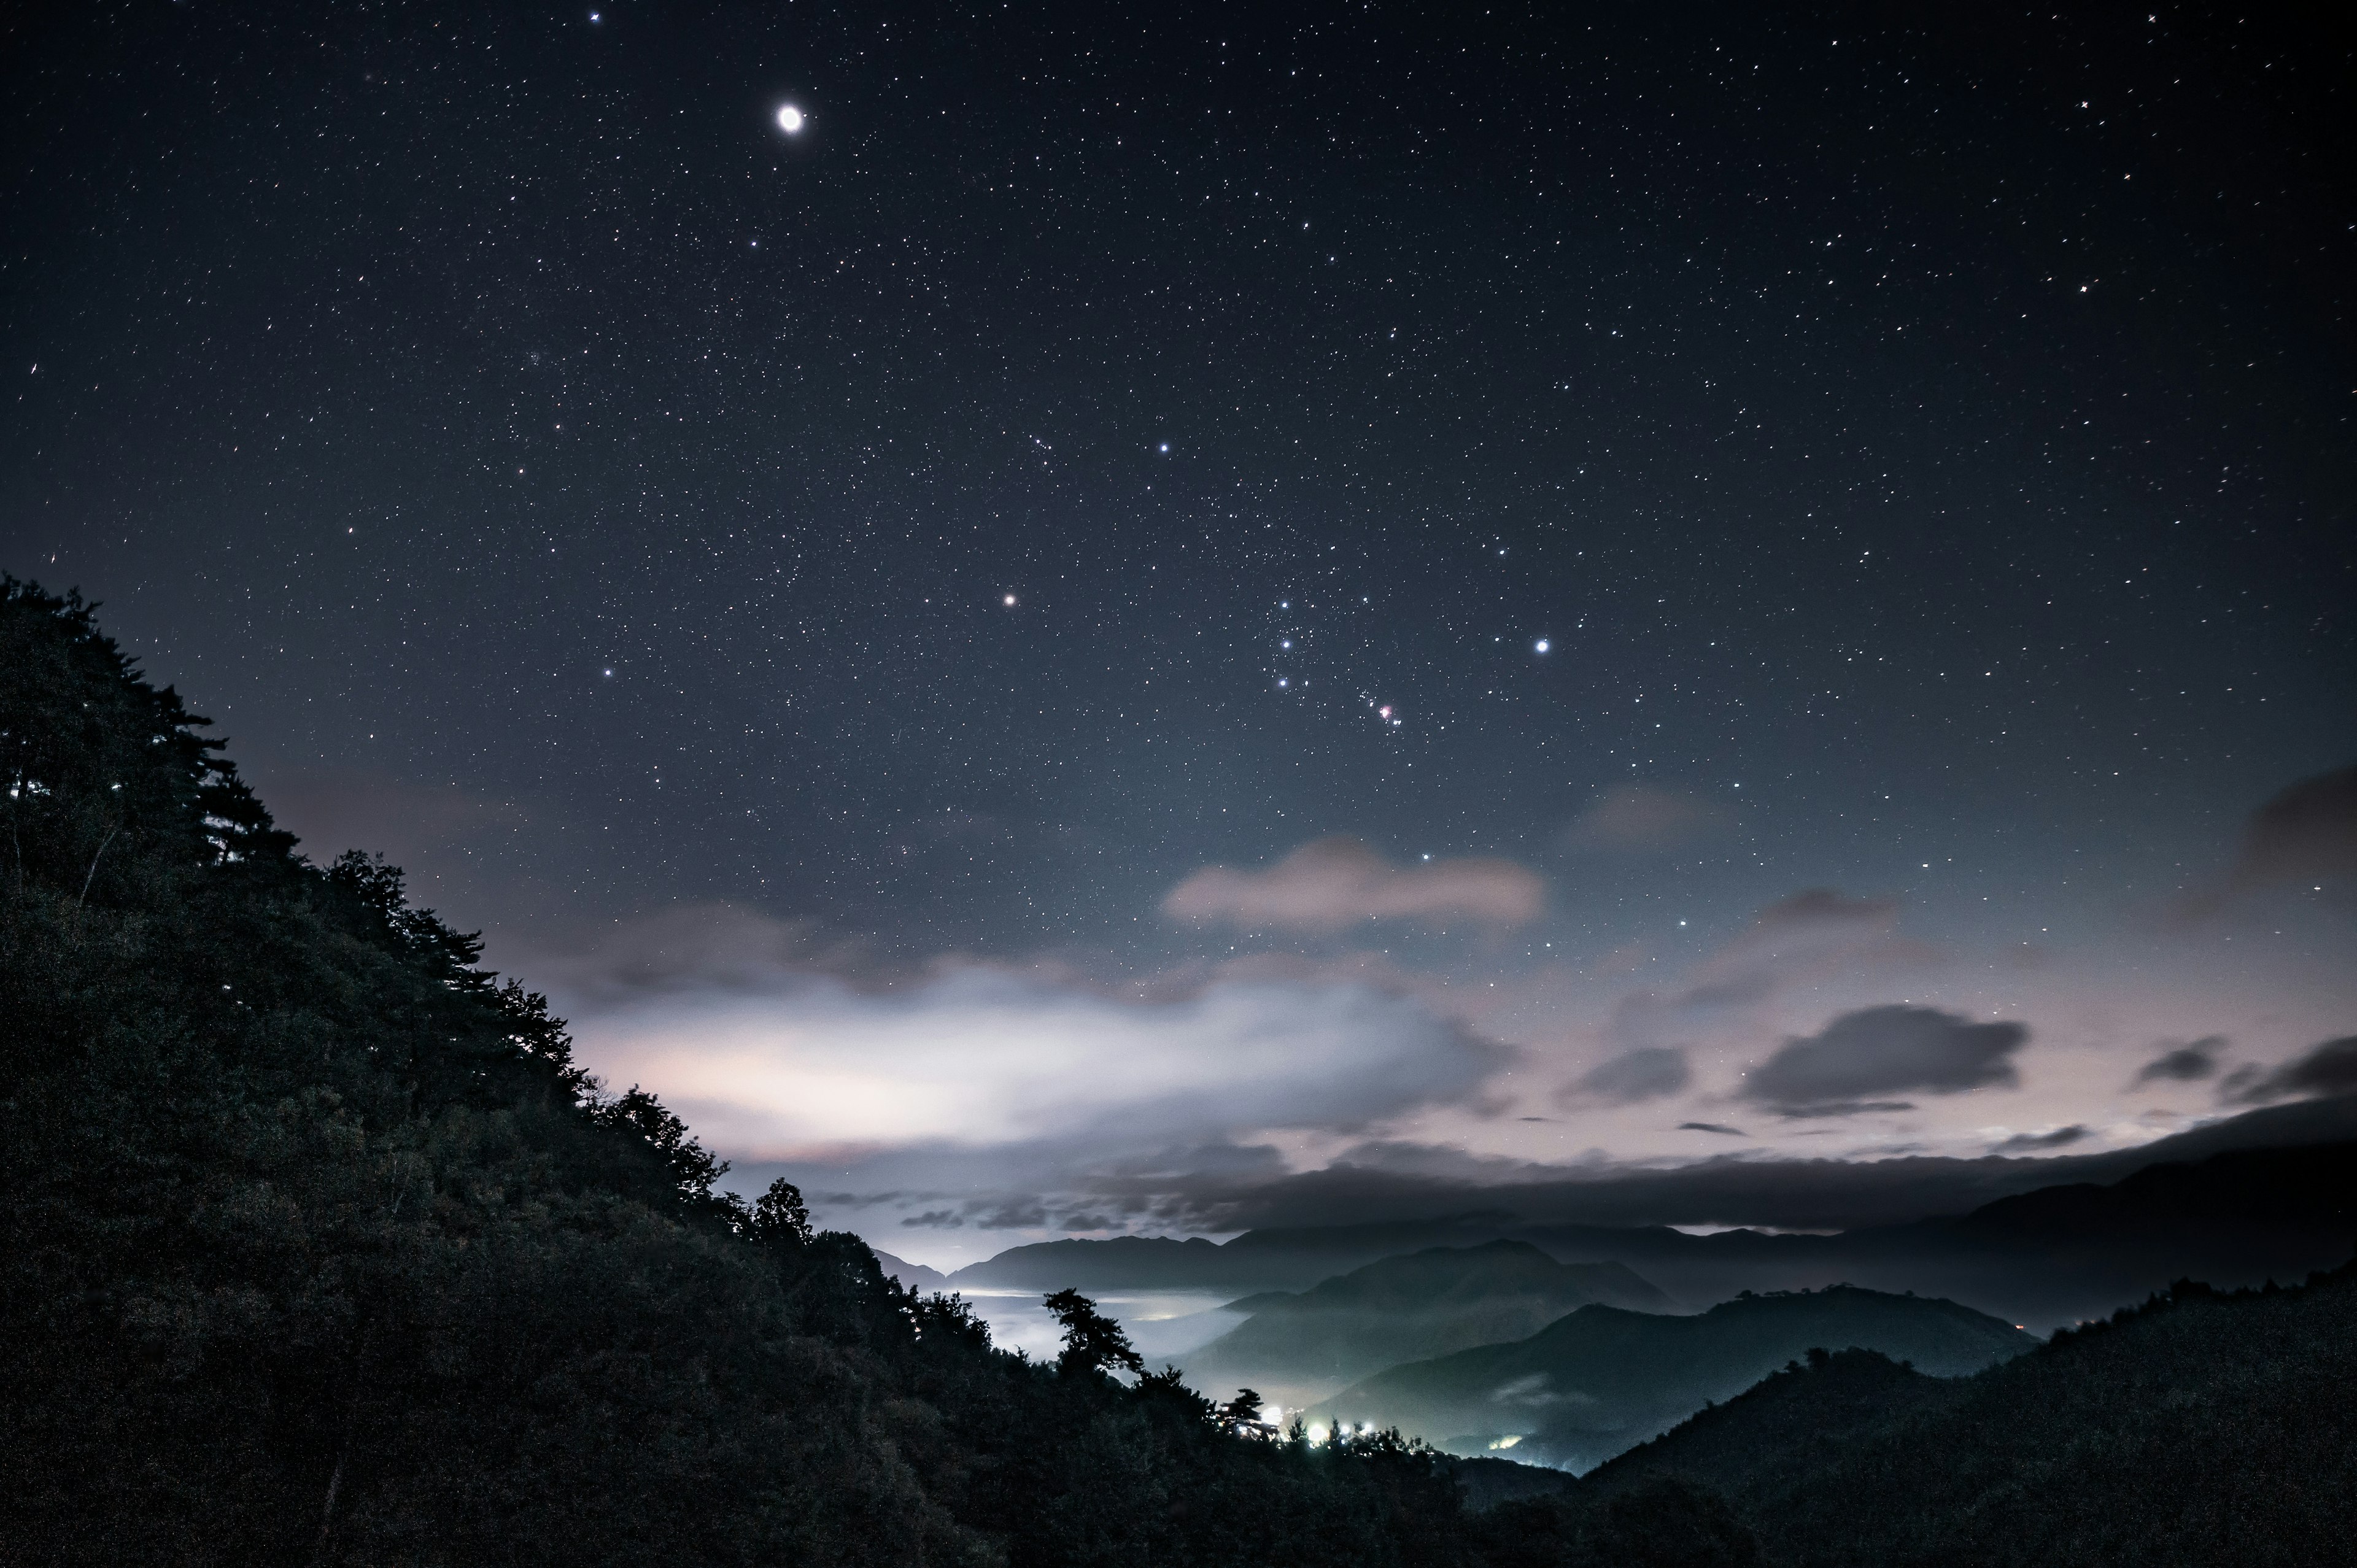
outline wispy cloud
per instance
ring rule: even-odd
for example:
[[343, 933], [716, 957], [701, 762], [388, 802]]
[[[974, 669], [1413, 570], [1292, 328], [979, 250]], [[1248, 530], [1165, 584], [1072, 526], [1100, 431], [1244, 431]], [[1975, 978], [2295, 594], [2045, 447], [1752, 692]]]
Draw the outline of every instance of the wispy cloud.
[[1428, 926], [1470, 923], [1508, 927], [1537, 917], [1544, 904], [1544, 886], [1536, 874], [1511, 860], [1459, 857], [1396, 867], [1358, 839], [1334, 835], [1308, 843], [1263, 871], [1213, 865], [1194, 873], [1171, 889], [1161, 904], [1165, 914], [1185, 920], [1215, 921], [1240, 927], [1329, 934], [1374, 921], [1411, 921]]
[[1698, 796], [1633, 784], [1611, 791], [1596, 800], [1563, 833], [1564, 846], [1580, 851], [1628, 853], [1675, 849], [1717, 833], [1734, 823], [1733, 812], [1719, 804]]

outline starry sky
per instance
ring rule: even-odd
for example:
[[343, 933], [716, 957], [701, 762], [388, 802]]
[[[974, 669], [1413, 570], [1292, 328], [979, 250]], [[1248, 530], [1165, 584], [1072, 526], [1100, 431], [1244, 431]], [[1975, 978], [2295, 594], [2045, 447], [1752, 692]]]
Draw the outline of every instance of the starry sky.
[[1692, 7], [651, 5], [63, 8], [6, 23], [0, 199], [0, 567], [102, 600], [109, 629], [232, 737], [232, 754], [311, 852], [382, 850], [430, 903], [566, 1010], [593, 1068], [658, 1090], [754, 1185], [791, 1175], [826, 1221], [944, 1265], [1045, 1235], [1201, 1232], [1465, 1201], [1491, 1187], [1713, 1161], [1734, 1176], [1666, 1221], [1778, 1223], [1737, 1176], [1760, 1160], [1975, 1160], [2110, 1148], [2342, 1084], [2326, 1044], [2357, 1031], [2357, 219], [2351, 38], [2321, 22], [2195, 7]]

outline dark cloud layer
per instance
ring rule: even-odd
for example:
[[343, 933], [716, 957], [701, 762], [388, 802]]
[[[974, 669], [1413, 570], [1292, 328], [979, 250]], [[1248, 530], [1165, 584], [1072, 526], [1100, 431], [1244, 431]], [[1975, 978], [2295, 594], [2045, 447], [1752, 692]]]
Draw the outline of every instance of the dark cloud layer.
[[2146, 1064], [2133, 1079], [2133, 1086], [2155, 1082], [2190, 1082], [2208, 1078], [2216, 1072], [2219, 1057], [2227, 1044], [2224, 1036], [2210, 1036], [2170, 1049]]
[[2297, 1097], [2347, 1094], [2357, 1091], [2357, 1035], [2325, 1041], [2309, 1051], [2270, 1070], [2248, 1065], [2229, 1075], [2220, 1087], [2221, 1098], [2230, 1103], [2258, 1103]]
[[1978, 1023], [1935, 1008], [1891, 1004], [1841, 1015], [1816, 1036], [1789, 1039], [1764, 1065], [1748, 1074], [1739, 1096], [1789, 1117], [1827, 1116], [1909, 1108], [1905, 1103], [1873, 1098], [1907, 1090], [1943, 1094], [2018, 1082], [2010, 1058], [2029, 1038], [2028, 1026], [2016, 1022]]
[[2089, 1130], [2084, 1125], [2072, 1124], [2043, 1133], [2017, 1134], [2004, 1140], [1996, 1145], [1993, 1152], [2000, 1155], [2043, 1152], [2080, 1143], [2089, 1135]]
[[1558, 1095], [1566, 1101], [1624, 1105], [1668, 1096], [1686, 1089], [1693, 1077], [1684, 1052], [1674, 1047], [1641, 1047], [1597, 1065]]
[[1377, 1147], [1346, 1156], [1329, 1168], [1271, 1179], [1163, 1185], [1148, 1208], [1173, 1230], [1211, 1232], [1503, 1215], [1532, 1223], [1612, 1225], [1727, 1224], [1797, 1230], [1849, 1229], [1963, 1212], [2000, 1197], [2067, 1182], [2110, 1182], [2153, 1163], [2200, 1159], [2228, 1149], [2289, 1146], [2357, 1137], [2357, 1094], [2256, 1110], [2131, 1149], [2027, 1157], [1901, 1156], [1872, 1161], [1781, 1158], [1738, 1152], [1669, 1169], [1599, 1164], [1589, 1167], [1473, 1161], [1437, 1149], [1420, 1165], [1397, 1149]]

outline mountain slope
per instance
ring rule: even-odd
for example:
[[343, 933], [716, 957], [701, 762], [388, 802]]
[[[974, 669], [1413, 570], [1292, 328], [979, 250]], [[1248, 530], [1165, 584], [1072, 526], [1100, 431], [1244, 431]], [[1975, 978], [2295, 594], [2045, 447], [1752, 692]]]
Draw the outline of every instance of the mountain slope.
[[1382, 1442], [1328, 1452], [1225, 1434], [1211, 1405], [1168, 1379], [1123, 1387], [1092, 1365], [1047, 1366], [997, 1351], [968, 1313], [895, 1286], [857, 1237], [809, 1234], [791, 1187], [751, 1207], [715, 1185], [726, 1171], [651, 1094], [608, 1091], [572, 1063], [565, 1030], [541, 998], [478, 967], [479, 942], [408, 903], [397, 870], [360, 855], [306, 863], [174, 694], [144, 682], [79, 603], [0, 579], [0, 1560], [16, 1564], [753, 1564], [1013, 1567], [1224, 1562], [1310, 1551], [1456, 1568], [1454, 1487], [1429, 1457]]
[[1181, 1359], [1191, 1384], [1209, 1392], [1248, 1385], [1290, 1408], [1309, 1402], [1384, 1368], [1476, 1346], [1522, 1339], [1579, 1306], [1600, 1303], [1646, 1312], [1672, 1311], [1671, 1300], [1623, 1264], [1561, 1264], [1528, 1243], [1500, 1240], [1463, 1249], [1438, 1248], [1377, 1262], [1294, 1295], [1264, 1299], [1247, 1321]]
[[1934, 1376], [1960, 1376], [2030, 1348], [2037, 1341], [2013, 1326], [1948, 1301], [1835, 1286], [1821, 1292], [1741, 1297], [1694, 1316], [1664, 1316], [1591, 1305], [1571, 1314], [1530, 1338], [1394, 1368], [1346, 1391], [1312, 1411], [1311, 1419], [1394, 1425], [1457, 1452], [1480, 1452], [1512, 1438], [1516, 1457], [1584, 1470], [1671, 1426], [1711, 1401], [1730, 1398], [1813, 1348], [1865, 1347], [1911, 1361]]
[[893, 1280], [904, 1289], [912, 1292], [936, 1290], [945, 1283], [945, 1276], [939, 1272], [927, 1266], [909, 1262], [880, 1249], [871, 1248], [886, 1276]]
[[1727, 1498], [1781, 1561], [1829, 1565], [1972, 1563], [2306, 1564], [2344, 1560], [2357, 1509], [2357, 1264], [2297, 1287], [2225, 1294], [2191, 1283], [1973, 1376], [1943, 1384], [1856, 1352], [1778, 1376], [1600, 1467], [1566, 1494], [1577, 1506], [1663, 1482], [1705, 1487]]

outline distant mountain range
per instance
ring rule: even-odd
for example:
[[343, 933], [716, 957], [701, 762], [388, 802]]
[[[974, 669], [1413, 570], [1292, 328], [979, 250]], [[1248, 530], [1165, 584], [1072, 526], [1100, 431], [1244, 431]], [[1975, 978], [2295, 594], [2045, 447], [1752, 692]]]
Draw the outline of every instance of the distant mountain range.
[[1935, 1377], [1963, 1376], [2036, 1347], [2034, 1336], [1953, 1302], [1838, 1286], [1822, 1291], [1742, 1296], [1694, 1316], [1672, 1316], [1600, 1305], [1583, 1306], [1530, 1337], [1399, 1366], [1361, 1381], [1308, 1412], [1311, 1422], [1394, 1426], [1458, 1454], [1508, 1451], [1539, 1464], [1585, 1470], [1669, 1428], [1713, 1401], [1731, 1398], [1813, 1348], [1866, 1348], [1908, 1362]]
[[1292, 1409], [1386, 1368], [1475, 1346], [1522, 1339], [1579, 1306], [1601, 1303], [1654, 1313], [1675, 1310], [1671, 1298], [1621, 1263], [1562, 1264], [1529, 1243], [1501, 1240], [1462, 1249], [1437, 1248], [1379, 1262], [1327, 1280], [1301, 1294], [1268, 1293], [1229, 1305], [1253, 1316], [1228, 1333], [1179, 1359], [1191, 1385], [1213, 1393], [1245, 1385]]
[[880, 1263], [886, 1275], [910, 1292], [930, 1293], [940, 1291], [946, 1283], [947, 1276], [930, 1267], [910, 1262], [871, 1246], [870, 1250]]
[[[2135, 1563], [2148, 1568], [2221, 1563], [2300, 1565], [2348, 1560], [2357, 1490], [2357, 1270], [2351, 1264], [2298, 1288], [2229, 1295], [2190, 1285], [1961, 1380], [1930, 1379], [1865, 1352], [1841, 1353], [1780, 1374], [1612, 1461], [1558, 1494], [1557, 1523], [1577, 1533], [1578, 1517], [1667, 1487], [1702, 1488], [1725, 1499], [1775, 1561], [1817, 1564], [1970, 1563], [1993, 1568], [2072, 1563]], [[1528, 1541], [1545, 1509], [1505, 1524]], [[1506, 1495], [1496, 1477], [1480, 1476], [1488, 1497]]]
[[[1994, 1163], [2038, 1173], [2101, 1177], [2001, 1196], [1964, 1214], [1824, 1235], [1774, 1234], [1746, 1229], [1696, 1236], [1670, 1228], [1537, 1224], [1501, 1211], [1380, 1224], [1250, 1231], [1226, 1243], [1148, 1238], [1061, 1241], [1016, 1248], [949, 1276], [947, 1288], [1294, 1292], [1390, 1256], [1507, 1240], [1527, 1242], [1563, 1263], [1620, 1263], [1674, 1297], [1695, 1304], [1727, 1299], [1738, 1292], [1813, 1288], [1839, 1283], [1947, 1296], [2040, 1331], [2104, 1314], [2183, 1276], [2228, 1286], [2300, 1277], [2344, 1260], [2357, 1233], [2357, 1097], [2260, 1111], [2122, 1155]], [[2237, 1134], [2268, 1146], [2233, 1148]], [[2338, 1135], [2287, 1144], [2303, 1133]]]

